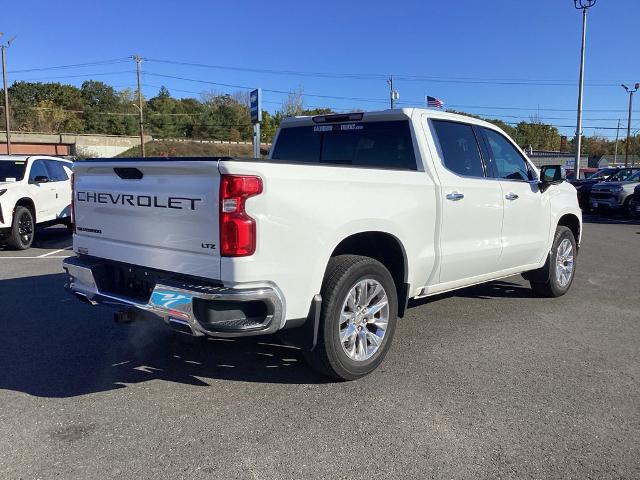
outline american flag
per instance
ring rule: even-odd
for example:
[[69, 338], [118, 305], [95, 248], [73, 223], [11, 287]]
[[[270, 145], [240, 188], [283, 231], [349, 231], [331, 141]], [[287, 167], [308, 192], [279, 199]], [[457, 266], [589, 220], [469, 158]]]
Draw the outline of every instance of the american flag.
[[443, 108], [444, 104], [444, 102], [440, 99], [430, 96], [426, 96], [426, 101], [427, 107], [432, 108]]

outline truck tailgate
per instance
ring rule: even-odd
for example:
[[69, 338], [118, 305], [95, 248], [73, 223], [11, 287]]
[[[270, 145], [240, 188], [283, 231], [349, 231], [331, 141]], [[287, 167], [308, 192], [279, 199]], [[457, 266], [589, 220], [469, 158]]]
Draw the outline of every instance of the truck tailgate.
[[220, 177], [217, 159], [140, 161], [119, 160], [76, 162], [74, 166], [74, 200], [76, 233], [74, 237], [74, 252], [189, 275], [219, 278], [220, 270], [219, 239], [219, 191]]

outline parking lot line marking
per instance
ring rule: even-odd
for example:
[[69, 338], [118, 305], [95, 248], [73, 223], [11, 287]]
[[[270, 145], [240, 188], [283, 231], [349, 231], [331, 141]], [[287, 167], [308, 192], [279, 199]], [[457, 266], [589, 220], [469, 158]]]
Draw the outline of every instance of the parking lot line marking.
[[37, 257], [35, 258], [42, 258], [50, 256], [58, 253], [63, 251], [67, 249], [69, 247], [60, 249], [50, 252], [40, 255]]
[[0, 259], [59, 259], [68, 258], [74, 255], [65, 255], [63, 256], [49, 256], [45, 257], [41, 256], [1, 256]]

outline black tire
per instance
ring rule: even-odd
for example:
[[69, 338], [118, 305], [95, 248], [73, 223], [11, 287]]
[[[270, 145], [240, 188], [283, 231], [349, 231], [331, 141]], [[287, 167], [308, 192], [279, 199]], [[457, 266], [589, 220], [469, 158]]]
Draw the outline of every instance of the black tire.
[[[321, 289], [322, 303], [317, 345], [312, 351], [305, 351], [305, 357], [312, 367], [323, 374], [342, 380], [353, 380], [363, 377], [377, 368], [383, 360], [390, 347], [397, 320], [398, 304], [396, 286], [390, 273], [380, 262], [368, 257], [353, 255], [341, 255], [332, 258], [329, 263]], [[387, 311], [388, 322], [381, 342], [370, 358], [359, 360], [352, 359], [346, 351], [339, 337], [343, 307], [351, 290], [364, 280], [368, 280], [380, 285], [387, 297]], [[353, 346], [355, 353], [358, 333], [354, 332], [352, 337], [354, 341]], [[371, 328], [365, 324], [364, 327], [353, 327], [359, 330]], [[365, 340], [365, 353], [369, 345], [369, 341]], [[366, 339], [366, 330], [363, 334]]]
[[35, 233], [35, 223], [31, 211], [27, 208], [19, 205], [15, 210], [12, 223], [11, 231], [7, 240], [8, 245], [13, 248], [19, 250], [25, 250], [31, 247]]
[[623, 213], [625, 217], [630, 218], [635, 218], [636, 214], [634, 206], [631, 205], [631, 201], [633, 197], [633, 195], [629, 195], [626, 199], [623, 205]]
[[74, 232], [74, 226], [71, 220], [72, 219], [67, 219], [64, 224], [68, 232], [68, 233], [73, 234]]
[[[572, 232], [569, 228], [562, 226], [557, 226], [553, 243], [545, 265], [542, 269], [534, 272], [530, 281], [531, 288], [536, 295], [542, 297], [559, 297], [567, 293], [572, 283], [575, 276], [575, 272], [577, 255], [577, 247], [576, 240]], [[567, 283], [563, 283], [556, 271], [556, 267], [558, 260], [560, 246], [567, 240], [571, 246], [572, 266], [571, 273]]]

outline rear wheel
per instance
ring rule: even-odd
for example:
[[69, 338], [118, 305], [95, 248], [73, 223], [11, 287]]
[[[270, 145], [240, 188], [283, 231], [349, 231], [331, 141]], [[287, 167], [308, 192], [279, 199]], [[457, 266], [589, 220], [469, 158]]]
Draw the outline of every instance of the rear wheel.
[[577, 249], [576, 241], [572, 232], [569, 228], [562, 226], [557, 226], [554, 241], [545, 266], [537, 273], [536, 278], [531, 280], [530, 283], [532, 289], [536, 295], [544, 297], [558, 297], [564, 295], [569, 289], [574, 278]]
[[352, 255], [341, 255], [331, 259], [325, 277], [321, 293], [323, 298], [317, 345], [311, 352], [306, 352], [307, 361], [318, 371], [332, 377], [345, 380], [353, 380], [364, 376], [376, 369], [383, 360], [391, 344], [397, 319], [397, 294], [394, 281], [389, 272], [381, 263], [368, 257]]
[[626, 217], [630, 218], [634, 218], [636, 215], [635, 207], [632, 203], [631, 201], [633, 196], [631, 194], [625, 201], [623, 205], [623, 212]]
[[31, 211], [27, 208], [19, 205], [15, 210], [10, 234], [6, 242], [13, 248], [20, 250], [24, 250], [30, 248], [33, 242], [35, 231], [35, 223]]

